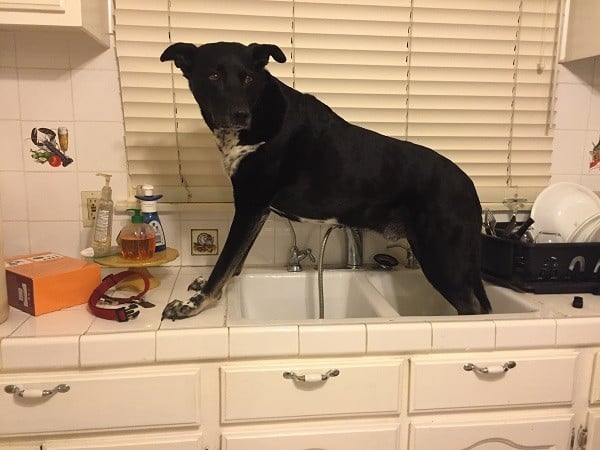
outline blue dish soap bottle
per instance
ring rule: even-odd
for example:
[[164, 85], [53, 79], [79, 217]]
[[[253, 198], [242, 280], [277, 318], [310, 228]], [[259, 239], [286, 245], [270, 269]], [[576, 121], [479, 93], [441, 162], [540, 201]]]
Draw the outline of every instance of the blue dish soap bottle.
[[156, 243], [155, 252], [166, 251], [166, 241], [164, 231], [157, 212], [157, 200], [161, 199], [163, 194], [153, 194], [154, 186], [150, 185], [143, 185], [138, 187], [135, 197], [140, 200], [143, 222], [151, 226], [156, 236]]

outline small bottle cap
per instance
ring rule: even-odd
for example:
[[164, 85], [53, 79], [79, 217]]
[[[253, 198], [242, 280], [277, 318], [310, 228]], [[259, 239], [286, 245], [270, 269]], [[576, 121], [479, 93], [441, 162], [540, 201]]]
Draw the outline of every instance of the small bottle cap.
[[573, 307], [579, 309], [583, 308], [583, 298], [580, 296], [574, 296], [572, 304]]

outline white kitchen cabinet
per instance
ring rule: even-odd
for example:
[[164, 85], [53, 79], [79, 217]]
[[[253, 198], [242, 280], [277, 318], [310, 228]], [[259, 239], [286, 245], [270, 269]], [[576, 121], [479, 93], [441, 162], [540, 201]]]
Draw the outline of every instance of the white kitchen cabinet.
[[[468, 421], [456, 423], [422, 424], [411, 424], [409, 450], [469, 450], [473, 449], [498, 450], [525, 449], [552, 450], [570, 450], [571, 416], [564, 416], [555, 418], [543, 419], [500, 420], [487, 422], [477, 421]], [[600, 447], [588, 447], [596, 449]]]
[[568, 18], [566, 34], [561, 62], [567, 62], [596, 56], [600, 55], [600, 42], [597, 27], [600, 22], [600, 3], [596, 0], [570, 0], [569, 5]]
[[399, 427], [395, 425], [368, 425], [370, 426], [347, 427], [342, 426], [323, 428], [302, 427], [302, 429], [288, 429], [266, 432], [223, 433], [221, 450], [300, 450], [311, 449], [334, 450], [397, 450], [399, 443]]
[[81, 38], [90, 38], [107, 48], [109, 47], [109, 23], [108, 4], [107, 0], [0, 0], [0, 29], [39, 30], [56, 30], [74, 32]]

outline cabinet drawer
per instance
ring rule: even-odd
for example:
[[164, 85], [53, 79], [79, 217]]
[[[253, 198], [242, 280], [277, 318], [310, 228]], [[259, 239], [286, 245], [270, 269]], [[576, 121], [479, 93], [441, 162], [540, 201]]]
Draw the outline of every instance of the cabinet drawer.
[[307, 449], [332, 450], [397, 450], [399, 435], [398, 425], [392, 425], [353, 427], [330, 427], [326, 429], [312, 429], [305, 427], [300, 430], [281, 429], [276, 432], [237, 433], [223, 433], [222, 438], [222, 450], [303, 450]]
[[[578, 354], [574, 352], [552, 352], [554, 353], [521, 354], [515, 353], [503, 355], [494, 354], [456, 355], [456, 357], [416, 357], [411, 360], [410, 395], [410, 412], [416, 412], [452, 409], [470, 409], [494, 407], [510, 407], [522, 405], [551, 405], [568, 404], [572, 402], [576, 359]], [[490, 373], [480, 373], [476, 370], [465, 370], [465, 365], [471, 363], [480, 368], [489, 368]], [[517, 365], [503, 372], [498, 369], [513, 360]]]
[[[399, 411], [400, 404], [402, 359], [372, 359], [358, 360], [335, 360], [331, 362], [292, 362], [284, 366], [279, 362], [274, 365], [236, 365], [221, 367], [221, 418], [224, 423], [272, 419], [288, 419], [292, 418], [395, 413]], [[293, 372], [299, 376], [305, 376], [310, 381], [300, 381], [284, 377], [284, 372]], [[340, 373], [325, 380], [320, 380], [320, 375], [336, 369]]]
[[[72, 430], [93, 430], [111, 428], [127, 428], [141, 426], [161, 426], [199, 423], [198, 393], [199, 389], [199, 370], [195, 368], [177, 369], [155, 368], [137, 368], [120, 370], [80, 372], [60, 372], [48, 374], [26, 375], [13, 374], [0, 376], [0, 409], [2, 416], [0, 423], [0, 435], [12, 435], [26, 433], [58, 432]], [[60, 384], [69, 385], [69, 392], [57, 393], [47, 398], [28, 398], [43, 389], [51, 389]], [[25, 390], [25, 398], [4, 392], [7, 385], [14, 385]]]

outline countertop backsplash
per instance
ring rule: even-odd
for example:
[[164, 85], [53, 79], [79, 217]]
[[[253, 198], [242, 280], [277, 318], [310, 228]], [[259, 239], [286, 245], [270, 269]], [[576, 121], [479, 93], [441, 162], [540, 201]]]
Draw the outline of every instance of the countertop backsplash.
[[[113, 35], [110, 49], [101, 50], [57, 32], [0, 31], [0, 97], [4, 106], [0, 111], [0, 133], [4, 140], [2, 161], [0, 165], [0, 195], [6, 255], [16, 255], [49, 250], [77, 258], [81, 250], [88, 246], [90, 228], [83, 228], [80, 191], [100, 190], [103, 181], [95, 175], [98, 171], [113, 174], [111, 185], [115, 202], [127, 199], [129, 191], [123, 132], [124, 127]], [[554, 150], [552, 164], [552, 181], [571, 181], [579, 183], [600, 192], [600, 168], [590, 169], [591, 150], [600, 137], [600, 58], [578, 61], [566, 67], [560, 65]], [[162, 211], [158, 205], [168, 245], [177, 249], [181, 256], [169, 265], [213, 265], [227, 235], [232, 213], [215, 211]], [[284, 219], [272, 216], [267, 222], [247, 260], [250, 265], [284, 264], [287, 259], [291, 240], [289, 225]], [[49, 128], [67, 127], [69, 131], [68, 156], [75, 161], [66, 167], [41, 164], [31, 157], [31, 129], [40, 127]], [[316, 252], [326, 227], [308, 224], [294, 224], [300, 248], [309, 247]], [[209, 232], [217, 238], [217, 253], [200, 254], [194, 246], [198, 233]], [[326, 262], [340, 262], [343, 252], [341, 236], [334, 234], [328, 246]], [[385, 249], [385, 240], [368, 232], [365, 241], [365, 258]], [[125, 214], [116, 213], [113, 228], [113, 239], [129, 219]], [[401, 251], [395, 248], [392, 253], [403, 259]]]

